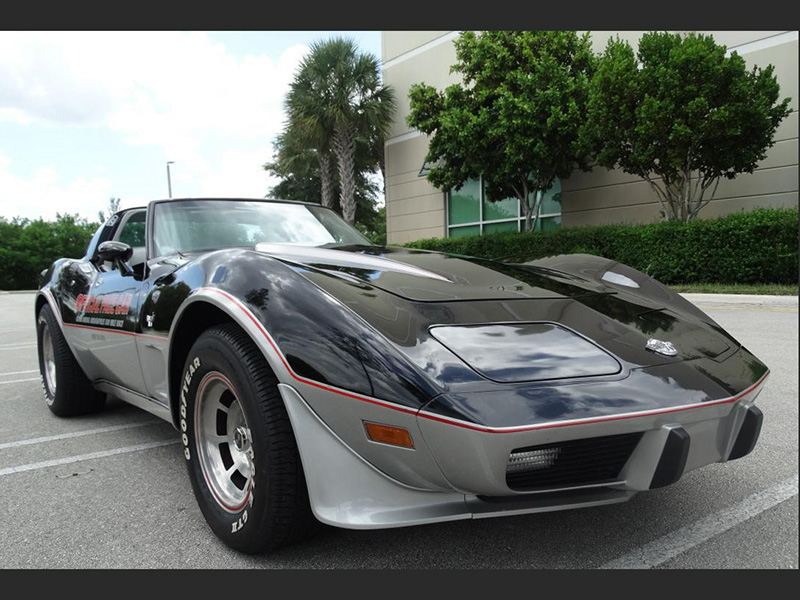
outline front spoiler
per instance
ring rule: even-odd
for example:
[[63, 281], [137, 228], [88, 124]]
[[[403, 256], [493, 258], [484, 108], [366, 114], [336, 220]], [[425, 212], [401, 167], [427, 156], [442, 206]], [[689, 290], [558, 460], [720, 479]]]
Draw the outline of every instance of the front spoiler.
[[[342, 440], [314, 411], [293, 386], [280, 384], [280, 390], [293, 426], [305, 474], [312, 510], [318, 519], [327, 524], [350, 529], [378, 529], [484, 517], [505, 516], [604, 505], [627, 501], [639, 491], [674, 483], [684, 472], [707, 464], [738, 458], [753, 448], [760, 429], [760, 412], [752, 405], [761, 387], [732, 404], [721, 408], [728, 414], [705, 414], [703, 418], [687, 418], [684, 423], [668, 422], [638, 423], [646, 432], [616, 482], [512, 495], [506, 486], [498, 481], [500, 493], [482, 494], [478, 488], [494, 489], [494, 484], [484, 478], [488, 474], [498, 480], [498, 465], [488, 468], [494, 459], [501, 458], [499, 474], [504, 478], [508, 450], [502, 445], [481, 443], [481, 438], [495, 435], [470, 431], [430, 421], [435, 427], [449, 427], [438, 432], [424, 431], [424, 436], [437, 462], [462, 462], [464, 467], [453, 472], [452, 468], [442, 468], [453, 488], [449, 491], [411, 486], [392, 477], [369, 462]], [[603, 435], [622, 426], [618, 421], [590, 426], [599, 430], [588, 435]], [[464, 476], [467, 487], [458, 485], [459, 473]], [[522, 432], [509, 437], [525, 436]], [[437, 443], [430, 443], [433, 434]]]
[[405, 485], [380, 471], [358, 455], [337, 436], [313, 411], [294, 388], [285, 384], [279, 384], [297, 439], [314, 516], [323, 523], [349, 529], [379, 529], [467, 519], [550, 511], [623, 502], [631, 498], [635, 492], [609, 489], [580, 490], [548, 496], [522, 496], [500, 499], [489, 499], [467, 494], [425, 490]]

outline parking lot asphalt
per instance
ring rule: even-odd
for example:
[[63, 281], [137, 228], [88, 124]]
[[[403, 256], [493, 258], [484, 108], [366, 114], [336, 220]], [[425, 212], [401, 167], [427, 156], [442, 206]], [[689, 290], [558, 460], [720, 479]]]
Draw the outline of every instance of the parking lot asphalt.
[[638, 495], [623, 505], [376, 531], [351, 531], [327, 527], [307, 543], [264, 556], [244, 556], [222, 545], [207, 526], [193, 496], [174, 428], [142, 411], [111, 398], [102, 414], [62, 420], [51, 414], [43, 400], [37, 360], [33, 312], [34, 294], [0, 294], [0, 568], [174, 568], [430, 568], [798, 568], [798, 309], [796, 300], [773, 303], [688, 296], [769, 366], [773, 374], [757, 402], [766, 415], [759, 444], [751, 455], [730, 463], [716, 464], [688, 473], [677, 484]]

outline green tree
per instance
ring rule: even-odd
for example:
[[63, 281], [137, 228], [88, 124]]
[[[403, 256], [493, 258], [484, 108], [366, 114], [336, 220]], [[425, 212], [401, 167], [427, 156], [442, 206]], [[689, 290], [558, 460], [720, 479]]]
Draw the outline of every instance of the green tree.
[[34, 220], [15, 218], [10, 220], [0, 217], [0, 289], [37, 289], [39, 274], [58, 258], [79, 258], [83, 256], [90, 240], [98, 226], [74, 215], [58, 214], [55, 221]]
[[262, 165], [269, 174], [281, 178], [280, 182], [269, 190], [267, 196], [273, 198], [304, 201], [309, 202], [318, 202], [330, 208], [335, 207], [335, 181], [331, 179], [328, 183], [329, 191], [322, 195], [322, 182], [325, 178], [323, 165], [318, 161], [317, 150], [300, 146], [294, 142], [290, 134], [285, 131], [278, 135], [273, 143], [274, 153], [272, 161]]
[[356, 221], [356, 226], [362, 234], [370, 240], [374, 244], [381, 246], [385, 246], [387, 237], [386, 232], [386, 208], [384, 204], [378, 208], [371, 211], [366, 219]]
[[747, 69], [744, 59], [735, 52], [726, 57], [726, 46], [717, 45], [711, 35], [650, 32], [642, 36], [636, 54], [626, 40], [611, 39], [599, 61], [597, 72], [593, 79], [584, 140], [596, 150], [596, 163], [609, 168], [618, 167], [647, 181], [657, 196], [663, 216], [668, 221], [691, 221], [713, 198], [721, 177], [732, 179], [742, 173], [751, 173], [765, 156], [779, 123], [789, 114], [789, 98], [778, 101], [780, 90], [772, 67]]
[[297, 141], [298, 147], [315, 151], [319, 163], [322, 198], [323, 205], [330, 206], [331, 152], [334, 156], [339, 178], [339, 202], [343, 216], [351, 225], [356, 219], [356, 154], [359, 141], [382, 146], [395, 106], [393, 89], [381, 84], [379, 59], [370, 53], [361, 53], [353, 39], [335, 38], [312, 44], [310, 53], [303, 59], [287, 94], [286, 103], [288, 119], [284, 142]]
[[580, 141], [580, 128], [584, 118], [590, 77], [595, 66], [589, 35], [579, 36], [574, 32], [534, 31], [489, 31], [479, 34], [464, 31], [455, 42], [457, 61], [450, 70], [461, 74], [464, 83], [450, 86], [442, 93], [423, 83], [412, 86], [409, 94], [411, 110], [406, 123], [431, 136], [426, 161], [433, 165], [426, 178], [440, 189], [460, 188], [467, 179], [483, 176], [489, 199], [495, 201], [516, 196], [525, 215], [525, 231], [532, 231], [538, 219], [542, 199], [557, 177], [567, 177], [575, 167], [586, 168], [586, 156]]
[[[286, 146], [284, 135], [280, 134], [274, 143], [275, 153], [273, 161], [264, 165], [264, 169], [272, 175], [282, 178], [280, 182], [269, 190], [268, 196], [274, 198], [315, 202], [320, 198], [321, 180], [320, 167], [312, 150], [300, 150]], [[355, 194], [356, 208], [355, 225], [375, 243], [381, 244], [385, 243], [385, 213], [377, 208], [379, 185], [373, 176], [376, 162], [376, 156], [371, 145], [364, 143], [358, 143], [356, 157], [356, 176]], [[338, 182], [333, 181], [334, 198], [338, 195]], [[338, 200], [334, 199], [332, 209], [339, 210]]]

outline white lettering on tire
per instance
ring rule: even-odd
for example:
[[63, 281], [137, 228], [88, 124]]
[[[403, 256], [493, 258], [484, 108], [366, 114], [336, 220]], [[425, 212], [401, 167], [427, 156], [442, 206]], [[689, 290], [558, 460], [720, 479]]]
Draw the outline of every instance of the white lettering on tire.
[[184, 376], [180, 397], [180, 428], [182, 432], [181, 439], [184, 446], [184, 455], [186, 460], [190, 460], [191, 456], [188, 437], [186, 433], [188, 428], [186, 419], [187, 413], [187, 402], [186, 395], [188, 392], [192, 377], [201, 364], [199, 357], [195, 357], [190, 364]]
[[231, 533], [236, 533], [241, 530], [246, 523], [248, 519], [248, 511], [244, 510], [241, 517], [237, 520], [232, 523], [232, 528]]

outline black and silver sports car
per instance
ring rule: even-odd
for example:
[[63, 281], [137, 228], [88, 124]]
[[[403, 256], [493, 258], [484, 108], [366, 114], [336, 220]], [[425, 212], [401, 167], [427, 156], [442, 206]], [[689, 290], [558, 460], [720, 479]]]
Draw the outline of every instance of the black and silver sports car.
[[608, 504], [628, 500], [637, 492], [670, 485], [691, 469], [742, 457], [754, 449], [763, 415], [754, 405], [769, 369], [698, 308], [643, 273], [609, 260], [589, 255], [566, 255], [517, 264], [394, 247], [376, 247], [329, 209], [307, 203], [237, 199], [183, 199], [151, 202], [148, 207], [120, 211], [96, 232], [83, 259], [59, 259], [44, 275], [36, 300], [39, 357], [46, 403], [55, 414], [65, 416], [100, 410], [108, 393], [172, 422], [178, 430], [196, 499], [212, 530], [230, 546], [250, 553], [272, 549], [307, 537], [319, 522], [347, 528], [381, 528]]

